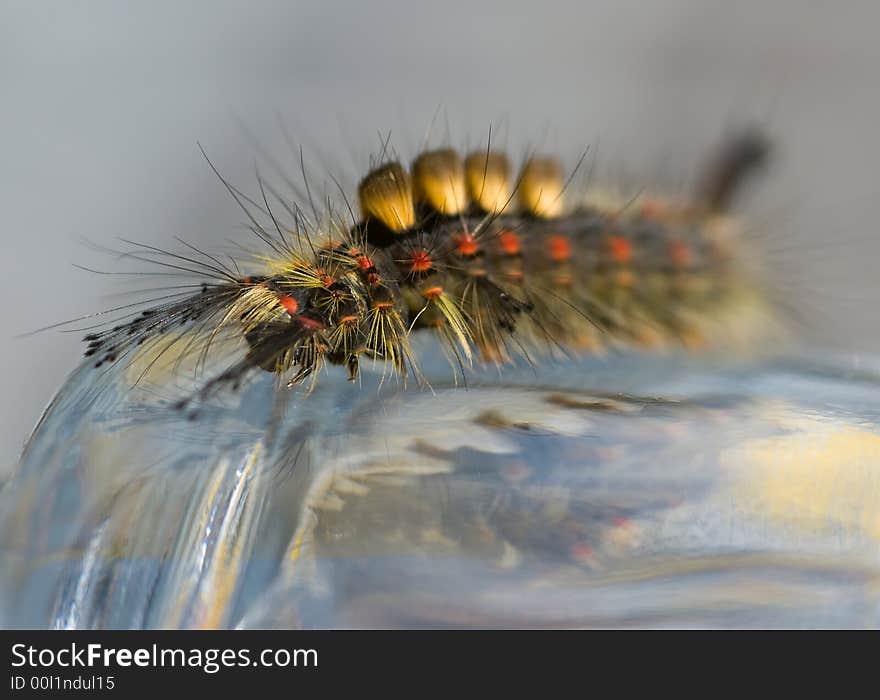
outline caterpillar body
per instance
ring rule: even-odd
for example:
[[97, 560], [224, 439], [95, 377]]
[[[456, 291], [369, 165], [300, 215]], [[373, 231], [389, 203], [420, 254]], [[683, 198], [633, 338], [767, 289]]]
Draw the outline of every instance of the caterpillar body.
[[384, 374], [421, 376], [409, 337], [424, 330], [433, 332], [458, 373], [463, 372], [477, 360], [505, 364], [517, 356], [531, 358], [542, 353], [600, 352], [617, 346], [697, 348], [731, 342], [730, 328], [747, 327], [750, 310], [764, 307], [756, 281], [745, 276], [738, 260], [739, 231], [726, 209], [745, 176], [763, 162], [768, 148], [762, 138], [752, 133], [732, 139], [709, 163], [692, 198], [641, 197], [628, 201], [602, 199], [566, 206], [566, 176], [557, 158], [530, 156], [514, 180], [508, 157], [490, 148], [463, 158], [451, 148], [422, 152], [408, 171], [396, 161], [382, 162], [363, 178], [358, 186], [359, 218], [348, 205], [349, 220], [331, 209], [311, 217], [260, 182], [262, 201], [253, 200], [222, 180], [250, 218], [250, 227], [269, 251], [255, 257], [258, 269], [245, 275], [234, 259], [229, 263], [196, 249], [186, 256], [143, 245], [138, 251], [167, 268], [206, 276], [197, 293], [168, 294], [172, 300], [137, 313], [132, 320], [86, 335], [87, 354], [97, 367], [126, 358], [145, 343], [164, 352], [203, 357], [222, 339], [244, 344], [245, 354], [180, 402], [181, 406], [225, 387], [237, 387], [252, 370], [261, 369], [285, 378], [288, 386], [314, 381], [324, 365], [342, 365], [354, 381], [365, 358], [381, 364]]

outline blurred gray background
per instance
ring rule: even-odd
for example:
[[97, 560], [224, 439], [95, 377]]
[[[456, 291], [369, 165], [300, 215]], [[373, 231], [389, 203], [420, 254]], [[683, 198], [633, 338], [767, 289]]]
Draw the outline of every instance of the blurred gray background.
[[59, 2], [0, 1], [0, 123], [4, 324], [0, 333], [0, 475], [11, 466], [42, 409], [80, 358], [79, 333], [48, 332], [20, 339], [15, 335], [118, 304], [136, 281], [81, 272], [70, 263], [112, 270], [115, 262], [84, 245], [84, 239], [113, 247], [117, 236], [161, 244], [178, 234], [204, 246], [243, 235], [239, 213], [197, 150], [200, 141], [223, 173], [240, 184], [252, 183], [256, 149], [252, 136], [297, 171], [277, 119], [312, 153], [316, 143], [351, 181], [385, 131], [408, 158], [440, 105], [439, 127], [457, 143], [480, 141], [490, 124], [504, 125], [505, 141], [515, 150], [536, 142], [573, 162], [588, 143], [603, 162], [637, 178], [686, 176], [695, 159], [730, 126], [758, 122], [777, 139], [779, 157], [755, 207], [781, 235], [773, 253], [785, 257], [784, 274], [810, 289], [822, 307], [813, 329], [851, 350], [874, 349], [878, 312], [875, 231], [880, 112], [876, 2], [661, 0], [373, 2], [293, 0], [286, 2]]

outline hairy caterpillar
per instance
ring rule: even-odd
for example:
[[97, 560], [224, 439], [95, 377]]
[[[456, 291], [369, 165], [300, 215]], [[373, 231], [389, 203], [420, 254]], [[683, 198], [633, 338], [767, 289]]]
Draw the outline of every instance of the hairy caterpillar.
[[292, 204], [260, 181], [261, 200], [251, 199], [223, 179], [268, 252], [255, 256], [256, 270], [245, 273], [236, 259], [226, 261], [194, 248], [183, 255], [141, 245], [137, 252], [167, 269], [204, 276], [197, 293], [168, 294], [172, 300], [133, 314], [134, 318], [84, 337], [96, 368], [128, 358], [146, 342], [155, 358], [164, 354], [205, 357], [213, 346], [229, 340], [245, 347], [244, 355], [178, 403], [181, 407], [225, 387], [237, 387], [252, 370], [261, 369], [285, 378], [288, 386], [314, 381], [324, 365], [342, 365], [354, 381], [365, 358], [382, 364], [384, 374], [421, 376], [410, 340], [412, 332], [432, 331], [457, 372], [463, 372], [477, 360], [502, 364], [540, 354], [600, 352], [610, 347], [698, 347], [727, 344], [769, 312], [756, 279], [747, 276], [737, 257], [741, 234], [726, 210], [746, 176], [764, 161], [768, 144], [751, 131], [729, 141], [707, 165], [692, 197], [683, 200], [654, 196], [566, 204], [567, 179], [558, 159], [532, 154], [514, 179], [509, 158], [490, 147], [464, 157], [447, 148], [421, 152], [408, 169], [383, 155], [358, 186], [359, 217], [345, 197], [346, 211], [317, 210], [306, 180], [307, 204]]

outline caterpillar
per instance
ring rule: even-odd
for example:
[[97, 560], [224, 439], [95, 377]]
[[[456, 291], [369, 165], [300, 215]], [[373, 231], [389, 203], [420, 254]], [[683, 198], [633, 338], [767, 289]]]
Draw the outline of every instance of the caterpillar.
[[731, 342], [731, 329], [743, 328], [766, 311], [758, 283], [744, 274], [738, 255], [742, 235], [728, 209], [745, 179], [765, 162], [770, 147], [762, 135], [749, 131], [735, 136], [710, 158], [690, 197], [643, 196], [627, 201], [606, 197], [568, 203], [566, 173], [557, 157], [531, 154], [514, 177], [510, 159], [490, 146], [463, 157], [450, 147], [424, 151], [407, 167], [383, 154], [357, 186], [358, 215], [344, 192], [345, 214], [329, 205], [319, 213], [306, 180], [306, 203], [291, 203], [260, 179], [260, 198], [250, 198], [214, 171], [248, 216], [249, 227], [266, 249], [248, 261], [225, 260], [191, 246], [182, 254], [140, 244], [137, 256], [178, 272], [204, 276], [196, 293], [169, 294], [170, 300], [134, 313], [133, 319], [86, 335], [86, 354], [97, 368], [124, 360], [148, 344], [156, 357], [173, 350], [176, 355], [206, 357], [213, 346], [230, 339], [244, 348], [243, 355], [177, 403], [180, 408], [227, 387], [237, 388], [252, 371], [263, 370], [284, 379], [288, 387], [307, 383], [312, 389], [322, 367], [339, 366], [355, 381], [365, 360], [381, 365], [382, 376], [422, 378], [410, 338], [415, 334], [432, 333], [459, 375], [478, 362], [499, 364], [548, 354], [597, 353], [613, 348], [710, 347]]

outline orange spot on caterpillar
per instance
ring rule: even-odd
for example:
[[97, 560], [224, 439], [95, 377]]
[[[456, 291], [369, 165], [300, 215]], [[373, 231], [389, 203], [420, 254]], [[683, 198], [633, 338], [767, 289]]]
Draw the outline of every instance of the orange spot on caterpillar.
[[354, 315], [347, 315], [340, 318], [339, 321], [341, 324], [348, 325], [355, 325], [359, 320], [358, 316]]
[[693, 255], [689, 246], [681, 241], [675, 240], [669, 243], [668, 254], [672, 265], [677, 268], [687, 268], [693, 263]]
[[515, 232], [509, 230], [505, 230], [500, 233], [498, 238], [501, 249], [507, 255], [513, 256], [519, 254], [521, 251], [521, 246], [519, 238]]
[[373, 308], [379, 310], [385, 310], [389, 309], [394, 305], [390, 302], [376, 302], [373, 304]]
[[442, 296], [443, 292], [443, 288], [439, 286], [435, 286], [426, 289], [422, 292], [423, 296], [427, 299], [434, 300]]
[[565, 237], [558, 235], [554, 235], [547, 238], [548, 254], [551, 259], [556, 262], [561, 262], [566, 260], [571, 257], [571, 250], [569, 242]]
[[608, 240], [608, 251], [612, 260], [617, 263], [621, 264], [625, 264], [631, 261], [632, 255], [632, 246], [629, 240], [621, 236], [611, 236]]
[[279, 298], [279, 303], [286, 311], [292, 317], [298, 312], [299, 304], [296, 299], [288, 295], [281, 295]]
[[454, 238], [457, 252], [464, 256], [474, 256], [479, 250], [479, 244], [476, 238], [470, 233], [463, 233]]
[[373, 261], [367, 256], [362, 254], [355, 255], [355, 257], [358, 267], [361, 272], [365, 272], [373, 267], [374, 267]]
[[409, 261], [409, 267], [414, 272], [426, 272], [432, 268], [432, 261], [427, 251], [422, 248], [420, 248], [412, 252]]

